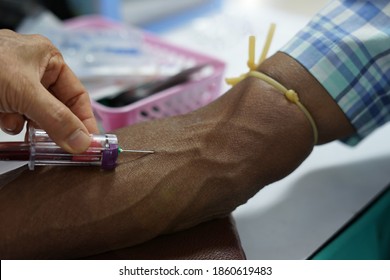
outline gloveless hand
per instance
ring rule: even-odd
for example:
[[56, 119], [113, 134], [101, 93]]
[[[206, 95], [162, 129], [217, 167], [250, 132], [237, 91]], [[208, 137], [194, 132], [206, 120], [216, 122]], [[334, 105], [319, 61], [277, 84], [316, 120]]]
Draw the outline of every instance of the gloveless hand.
[[48, 39], [38, 35], [21, 35], [9, 30], [0, 30], [0, 77], [0, 126], [2, 130], [10, 134], [20, 133], [26, 120], [30, 121], [48, 132], [54, 141], [69, 152], [82, 152], [90, 145], [89, 133], [98, 133], [96, 122], [91, 107], [88, 94], [81, 83], [66, 64], [60, 52]]

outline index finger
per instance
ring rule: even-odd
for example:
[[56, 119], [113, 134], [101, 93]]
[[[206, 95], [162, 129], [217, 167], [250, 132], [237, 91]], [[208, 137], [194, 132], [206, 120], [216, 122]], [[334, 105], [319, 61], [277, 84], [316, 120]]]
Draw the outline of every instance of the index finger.
[[68, 107], [84, 124], [90, 133], [99, 133], [98, 129], [91, 105], [89, 95], [85, 88], [80, 81], [69, 67], [64, 61], [60, 53], [57, 53], [49, 59], [46, 69], [41, 79], [41, 83], [58, 99]]

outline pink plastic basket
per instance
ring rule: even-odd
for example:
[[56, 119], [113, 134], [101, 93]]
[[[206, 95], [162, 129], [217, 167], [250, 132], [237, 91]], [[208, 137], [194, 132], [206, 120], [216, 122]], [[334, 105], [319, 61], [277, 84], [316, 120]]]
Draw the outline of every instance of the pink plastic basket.
[[[117, 108], [108, 107], [92, 100], [92, 105], [96, 118], [100, 121], [102, 126], [106, 131], [110, 131], [119, 128], [140, 122], [182, 114], [188, 113], [205, 105], [216, 99], [221, 93], [221, 87], [223, 75], [225, 68], [225, 63], [215, 58], [170, 44], [153, 35], [145, 33], [144, 38], [146, 44], [171, 54], [175, 54], [182, 59], [186, 59], [197, 64], [202, 64], [206, 63], [212, 66], [213, 71], [208, 75], [197, 80], [176, 86], [170, 88], [126, 106]], [[107, 27], [116, 24], [99, 17], [94, 16], [92, 17], [84, 17], [70, 21], [66, 24], [71, 28], [92, 27]]]

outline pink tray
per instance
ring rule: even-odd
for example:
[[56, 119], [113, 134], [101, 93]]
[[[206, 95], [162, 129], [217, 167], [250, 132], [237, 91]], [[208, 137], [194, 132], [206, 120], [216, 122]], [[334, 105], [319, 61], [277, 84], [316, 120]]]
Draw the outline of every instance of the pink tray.
[[[153, 35], [145, 33], [144, 36], [145, 43], [170, 53], [175, 53], [182, 59], [186, 59], [197, 64], [207, 63], [212, 66], [213, 70], [209, 75], [198, 80], [173, 87], [123, 107], [115, 108], [105, 106], [92, 100], [92, 106], [96, 117], [101, 123], [103, 128], [108, 131], [144, 121], [187, 113], [199, 108], [209, 103], [217, 98], [221, 93], [221, 86], [225, 67], [225, 63], [215, 58], [170, 44]], [[67, 22], [67, 26], [72, 28], [91, 27], [104, 27], [115, 26], [115, 23], [96, 16], [89, 16], [75, 19]]]

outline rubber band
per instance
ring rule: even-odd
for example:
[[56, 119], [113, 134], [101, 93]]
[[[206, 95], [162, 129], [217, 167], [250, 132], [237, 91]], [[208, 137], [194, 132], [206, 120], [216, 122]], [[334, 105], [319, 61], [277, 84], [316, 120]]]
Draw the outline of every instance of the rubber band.
[[[276, 27], [277, 26], [273, 23], [272, 23], [269, 28], [264, 46], [263, 47], [262, 53], [257, 64], [255, 61], [255, 48], [256, 40], [255, 36], [250, 36], [249, 38], [248, 53], [248, 58], [247, 65], [249, 69], [249, 71], [255, 71], [262, 62], [266, 59], [273, 37]], [[226, 83], [233, 86], [245, 78], [246, 78], [249, 72], [247, 73], [242, 75], [238, 77], [232, 78], [227, 78], [225, 79]]]
[[293, 90], [292, 89], [288, 89], [278, 82], [272, 78], [268, 76], [263, 73], [256, 71], [251, 71], [245, 76], [248, 76], [255, 77], [264, 81], [278, 90], [285, 96], [287, 100], [297, 105], [302, 112], [304, 113], [311, 125], [313, 130], [314, 144], [315, 145], [317, 144], [318, 140], [318, 131], [317, 126], [313, 118], [310, 113], [302, 103], [300, 102], [298, 94]]
[[[276, 27], [277, 26], [273, 23], [272, 23], [269, 28], [264, 46], [263, 47], [262, 53], [259, 59], [258, 65], [259, 65], [267, 58], [267, 54], [269, 50], [274, 34]], [[254, 70], [256, 69], [251, 69]]]
[[250, 71], [246, 73], [234, 78], [227, 78], [226, 81], [228, 84], [233, 86], [244, 79], [250, 76], [255, 77], [264, 81], [278, 90], [285, 96], [287, 100], [297, 105], [300, 110], [304, 113], [311, 125], [313, 130], [314, 141], [314, 145], [316, 145], [318, 141], [318, 129], [313, 117], [303, 104], [300, 102], [298, 94], [292, 89], [288, 89], [281, 84], [277, 81], [267, 75], [256, 70], [262, 62], [266, 59], [269, 48], [274, 34], [275, 28], [275, 24], [271, 24], [267, 36], [266, 41], [264, 45], [263, 50], [258, 63], [255, 63], [255, 36], [249, 36], [248, 57], [247, 65]]

